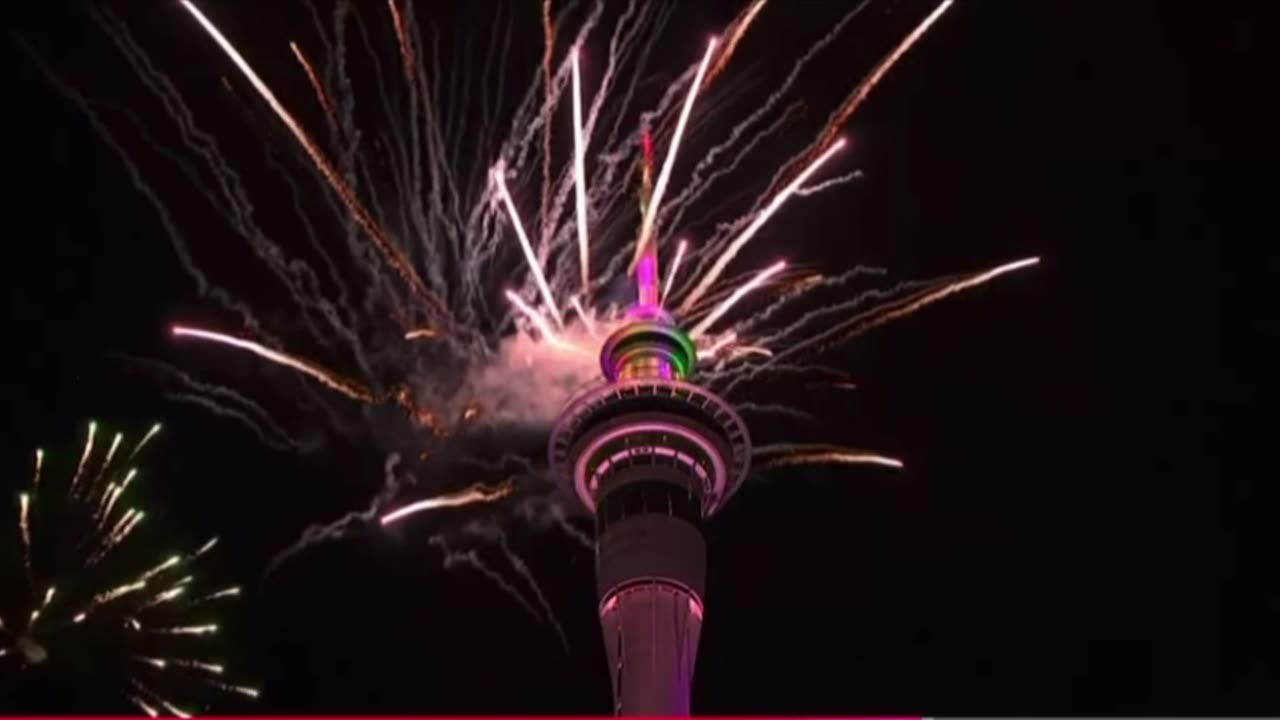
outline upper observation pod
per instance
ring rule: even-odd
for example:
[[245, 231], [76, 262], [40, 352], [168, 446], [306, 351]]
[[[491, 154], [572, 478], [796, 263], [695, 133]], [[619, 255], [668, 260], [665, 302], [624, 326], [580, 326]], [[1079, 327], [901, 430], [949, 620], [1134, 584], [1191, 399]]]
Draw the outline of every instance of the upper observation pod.
[[605, 341], [600, 354], [600, 364], [605, 378], [611, 382], [634, 379], [690, 380], [696, 368], [697, 352], [695, 344], [686, 332], [675, 324], [667, 313], [658, 306], [640, 304], [629, 313], [630, 321], [617, 330]]

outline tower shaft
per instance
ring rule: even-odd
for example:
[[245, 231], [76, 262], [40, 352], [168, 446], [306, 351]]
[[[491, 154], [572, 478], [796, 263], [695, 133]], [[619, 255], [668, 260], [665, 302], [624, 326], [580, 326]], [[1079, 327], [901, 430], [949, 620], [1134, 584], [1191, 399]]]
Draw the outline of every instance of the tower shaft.
[[[633, 308], [631, 321], [605, 341], [600, 363], [607, 382], [578, 396], [562, 412], [551, 432], [548, 458], [555, 473], [596, 517], [596, 571], [600, 615], [617, 715], [688, 716], [691, 708], [691, 688], [702, 625], [706, 574], [706, 548], [701, 529], [704, 518], [715, 512], [741, 484], [749, 465], [750, 443], [744, 423], [721, 398], [685, 380], [696, 364], [696, 346], [656, 305]], [[641, 285], [652, 290], [654, 273], [641, 272]]]
[[597, 585], [601, 602], [600, 619], [608, 657], [617, 715], [688, 716], [692, 678], [702, 623], [702, 595], [705, 590], [705, 544], [699, 528], [700, 501], [690, 484], [675, 467], [644, 464], [623, 469], [610, 478], [597, 512]]
[[691, 687], [701, 627], [701, 617], [691, 609], [695, 600], [682, 590], [660, 583], [643, 583], [618, 592], [616, 604], [601, 614], [601, 623], [610, 664], [616, 714], [620, 716], [689, 716]]

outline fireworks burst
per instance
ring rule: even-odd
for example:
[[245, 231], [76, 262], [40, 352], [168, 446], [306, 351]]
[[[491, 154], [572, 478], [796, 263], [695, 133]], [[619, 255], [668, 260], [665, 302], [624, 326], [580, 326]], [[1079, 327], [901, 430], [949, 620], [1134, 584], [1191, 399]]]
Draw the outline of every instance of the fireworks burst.
[[[15, 536], [19, 547], [17, 569], [6, 568], [0, 614], [0, 663], [10, 666], [2, 671], [20, 683], [24, 672], [37, 672], [45, 665], [61, 678], [62, 691], [82, 695], [85, 685], [108, 688], [152, 716], [162, 713], [186, 717], [228, 692], [255, 697], [257, 689], [225, 682], [227, 673], [210, 641], [217, 633], [216, 612], [225, 601], [241, 594], [238, 586], [202, 591], [194, 568], [198, 560], [214, 548], [216, 537], [193, 551], [156, 558], [145, 555], [164, 545], [146, 531], [146, 513], [136, 505], [138, 471], [129, 464], [161, 428], [157, 423], [128, 453], [119, 452], [125, 436], [115, 434], [106, 453], [95, 452], [96, 423], [90, 423], [84, 447], [72, 478], [43, 477], [47, 459], [41, 449], [35, 452], [35, 471], [28, 488], [18, 495]], [[98, 712], [116, 707], [105, 699]]]
[[[412, 433], [411, 447], [391, 447], [385, 486], [367, 509], [307, 531], [297, 547], [420, 512], [498, 503], [514, 512], [489, 514], [493, 524], [503, 517], [548, 518], [574, 535], [541, 477], [541, 449], [492, 466], [456, 485], [435, 471], [423, 500], [400, 497], [417, 478], [399, 458], [447, 456], [451, 439], [474, 427], [545, 427], [572, 394], [598, 378], [597, 349], [634, 303], [663, 305], [698, 341], [701, 382], [734, 399], [766, 376], [834, 374], [813, 361], [817, 352], [1035, 261], [1034, 257], [965, 275], [847, 291], [884, 271], [858, 267], [827, 273], [788, 264], [805, 259], [773, 257], [763, 268], [745, 266], [748, 244], [765, 245], [789, 208], [852, 181], [845, 127], [876, 86], [952, 5], [946, 0], [921, 19], [842, 98], [819, 129], [800, 137], [766, 182], [742, 174], [796, 117], [788, 98], [805, 67], [840, 37], [871, 0], [852, 7], [796, 61], [774, 89], [730, 123], [717, 122], [745, 84], [733, 82], [737, 55], [762, 17], [788, 11], [787, 5], [754, 0], [718, 35], [690, 53], [684, 70], [652, 97], [650, 58], [675, 8], [647, 2], [573, 4], [556, 14], [549, 0], [540, 7], [544, 53], [520, 99], [510, 102], [502, 60], [518, 17], [498, 19], [481, 72], [438, 66], [410, 2], [388, 0], [384, 8], [338, 2], [328, 26], [315, 12], [315, 39], [241, 50], [196, 3], [182, 0], [194, 36], [203, 33], [236, 74], [223, 80], [233, 102], [255, 118], [272, 163], [289, 189], [304, 245], [285, 248], [259, 223], [244, 182], [176, 89], [119, 18], [102, 8], [95, 16], [125, 59], [174, 120], [186, 152], [164, 151], [277, 279], [297, 312], [285, 339], [231, 291], [210, 279], [160, 196], [100, 110], [50, 72], [54, 85], [77, 102], [127, 166], [135, 185], [157, 209], [183, 264], [203, 293], [238, 321], [238, 328], [173, 327], [178, 338], [222, 345], [208, 352], [245, 351], [310, 379], [302, 389], [339, 431], [386, 447], [372, 420], [391, 408]], [[181, 398], [242, 421], [275, 447], [305, 448], [263, 405], [228, 388], [206, 385], [174, 370]], [[824, 446], [778, 445], [766, 464], [861, 463], [898, 467], [900, 462], [874, 453]], [[302, 69], [295, 80], [313, 96], [313, 106], [289, 109], [251, 62], [292, 55]], [[706, 231], [690, 216], [714, 213], [745, 187], [757, 190], [736, 215]], [[361, 50], [375, 73], [371, 86], [357, 92]], [[478, 566], [476, 554], [449, 549], [449, 556]], [[316, 183], [318, 202], [304, 202], [303, 183]], [[567, 147], [556, 147], [557, 127], [572, 135]], [[526, 566], [501, 542], [515, 573]], [[323, 62], [314, 62], [307, 46], [321, 48]], [[439, 528], [436, 546], [452, 548]], [[658, 260], [671, 255], [664, 277]]]

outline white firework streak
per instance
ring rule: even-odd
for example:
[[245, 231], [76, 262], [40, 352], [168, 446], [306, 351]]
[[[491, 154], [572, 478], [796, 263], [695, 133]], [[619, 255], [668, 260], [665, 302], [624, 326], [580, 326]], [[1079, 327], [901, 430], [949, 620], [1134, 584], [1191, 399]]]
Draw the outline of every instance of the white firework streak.
[[[290, 193], [279, 207], [296, 215], [298, 241], [282, 242], [259, 224], [240, 173], [124, 23], [104, 9], [93, 13], [140, 81], [159, 99], [179, 132], [180, 147], [166, 147], [129, 109], [112, 114], [88, 101], [23, 45], [59, 92], [78, 106], [115, 154], [172, 239], [183, 269], [230, 320], [215, 330], [182, 325], [178, 335], [223, 345], [205, 352], [243, 352], [294, 371], [307, 379], [296, 386], [333, 432], [373, 445], [387, 454], [433, 455], [459, 434], [480, 426], [545, 427], [572, 395], [599, 378], [595, 349], [634, 298], [630, 266], [650, 245], [661, 253], [689, 230], [683, 218], [726, 205], [716, 191], [726, 185], [744, 188], [751, 208], [705, 237], [680, 244], [661, 286], [660, 301], [684, 323], [696, 322], [705, 381], [726, 392], [760, 375], [814, 372], [803, 358], [1013, 268], [860, 293], [818, 305], [813, 298], [876, 274], [859, 267], [803, 276], [740, 265], [740, 252], [749, 242], [766, 243], [788, 204], [811, 203], [857, 176], [838, 154], [851, 117], [890, 70], [952, 4], [945, 0], [920, 22], [834, 107], [818, 135], [801, 139], [761, 192], [738, 169], [762, 158], [802, 106], [792, 90], [801, 74], [834, 46], [868, 2], [846, 11], [735, 124], [718, 122], [747, 90], [734, 54], [755, 25], [786, 6], [755, 0], [702, 52], [654, 52], [675, 7], [632, 0], [622, 5], [589, 0], [585, 13], [569, 7], [550, 20], [554, 53], [544, 66], [522, 68], [528, 81], [516, 101], [509, 98], [511, 39], [496, 22], [478, 76], [470, 63], [443, 66], [432, 57], [411, 3], [340, 5], [328, 30], [316, 16], [319, 39], [239, 48], [196, 3], [182, 0], [192, 37], [206, 37], [236, 71], [223, 82]], [[247, 302], [206, 274], [165, 200], [172, 188], [149, 184], [127, 147], [152, 147], [270, 271], [299, 320], [269, 327]], [[316, 448], [244, 394], [186, 378], [178, 397], [244, 423], [274, 447], [297, 451]], [[390, 27], [401, 67], [362, 89], [352, 81], [349, 25], [364, 33], [378, 21]], [[307, 546], [389, 518], [408, 480], [394, 478], [392, 459], [383, 486], [366, 509], [308, 529], [271, 566]], [[321, 112], [326, 137], [312, 133], [254, 68], [255, 61], [287, 57]], [[638, 216], [635, 191], [645, 127], [665, 154], [655, 186]], [[469, 504], [438, 474], [416, 508], [442, 510]], [[656, 98], [646, 98], [658, 55], [687, 60]], [[505, 508], [526, 521], [530, 508], [559, 508], [534, 501], [546, 483], [529, 482]], [[414, 447], [383, 446], [388, 408], [401, 419]], [[562, 166], [547, 142], [553, 125], [572, 132], [573, 149]], [[594, 92], [584, 99], [581, 60], [589, 56]], [[355, 128], [356, 107], [376, 122], [365, 137]], [[582, 20], [569, 39], [555, 40], [572, 13]], [[306, 52], [317, 45], [324, 54], [321, 73]], [[480, 561], [460, 550], [454, 563]], [[519, 207], [539, 209], [521, 219]]]

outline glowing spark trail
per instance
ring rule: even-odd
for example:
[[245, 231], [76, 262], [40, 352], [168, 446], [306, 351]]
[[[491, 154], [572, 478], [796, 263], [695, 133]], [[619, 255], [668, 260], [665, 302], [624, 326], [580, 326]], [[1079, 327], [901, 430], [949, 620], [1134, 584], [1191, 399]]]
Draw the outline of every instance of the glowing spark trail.
[[799, 188], [832, 156], [846, 145], [844, 139], [839, 139], [809, 165], [805, 170], [780, 192], [776, 195], [766, 208], [760, 212], [746, 229], [720, 254], [710, 270], [705, 274], [683, 302], [681, 309], [688, 311], [716, 281], [725, 268], [734, 258], [739, 251], [789, 198]]
[[505, 178], [505, 171], [500, 167], [493, 172], [493, 177], [517, 234], [518, 239], [542, 297], [558, 326], [563, 327], [563, 321], [551, 290], [530, 242], [513, 201], [507, 189]]
[[915, 312], [922, 308], [952, 295], [988, 282], [997, 277], [1017, 270], [1036, 265], [1040, 262], [1038, 256], [1008, 263], [965, 279], [950, 283], [935, 291], [926, 293], [903, 306], [896, 308], [877, 316], [870, 322], [857, 326], [855, 332], [859, 334]]
[[786, 261], [780, 261], [760, 272], [749, 281], [736, 289], [718, 306], [702, 320], [690, 330], [691, 337], [697, 338], [725, 314], [739, 301], [747, 294], [766, 282], [769, 278], [786, 268]]
[[55, 594], [56, 588], [51, 585], [46, 591], [43, 601], [36, 609], [32, 611], [28, 624], [28, 630], [33, 629], [42, 612], [47, 608]]
[[227, 345], [248, 351], [273, 362], [302, 372], [332, 389], [354, 399], [372, 403], [378, 402], [370, 391], [352, 382], [340, 378], [333, 374], [310, 363], [278, 351], [273, 350], [255, 342], [220, 333], [175, 325], [172, 329], [172, 335], [183, 337], [194, 337]]
[[216, 546], [219, 538], [215, 537], [209, 540], [192, 554], [192, 559], [198, 558]]
[[387, 4], [393, 21], [393, 25], [404, 65], [406, 76], [412, 84], [415, 75], [415, 66], [412, 48], [410, 46], [402, 16], [394, 0], [388, 0]]
[[232, 587], [219, 591], [188, 601], [188, 605], [195, 605], [221, 598], [238, 596], [241, 592], [241, 588], [237, 587]]
[[572, 67], [573, 93], [575, 202], [577, 213], [577, 230], [579, 245], [579, 256], [582, 288], [583, 294], [588, 291], [590, 279], [589, 262], [588, 217], [585, 166], [585, 154], [586, 140], [583, 127], [579, 52], [576, 47], [571, 55]]
[[71, 492], [74, 494], [77, 489], [78, 484], [82, 475], [87, 462], [92, 453], [96, 428], [96, 422], [90, 421], [88, 428], [88, 434], [82, 455], [76, 471], [71, 482]]
[[176, 565], [180, 562], [181, 558], [177, 556], [172, 556], [163, 562], [143, 573], [139, 580], [143, 584], [156, 575]]
[[953, 3], [954, 0], [945, 0], [939, 5], [870, 72], [836, 112], [828, 123], [827, 130], [814, 147], [823, 147], [832, 140], [839, 129], [859, 107], [874, 88], [887, 73]]
[[295, 57], [301, 66], [320, 104], [324, 110], [331, 124], [337, 126], [337, 113], [332, 101], [311, 64], [307, 59], [296, 42], [291, 41], [289, 45]]
[[777, 362], [819, 343], [851, 339], [894, 320], [907, 316], [929, 305], [962, 291], [985, 283], [1001, 275], [1039, 264], [1039, 257], [1033, 257], [1005, 264], [960, 280], [948, 283], [939, 288], [924, 291], [912, 296], [905, 301], [887, 308], [877, 307], [837, 324], [787, 347], [773, 358], [771, 362]]
[[253, 687], [229, 685], [222, 683], [211, 683], [211, 685], [223, 690], [236, 693], [252, 699], [256, 699], [260, 696], [260, 691]]
[[594, 337], [597, 333], [595, 325], [589, 314], [584, 308], [579, 297], [575, 295], [570, 300], [571, 305], [587, 330]]
[[[544, 51], [542, 63], [543, 82], [542, 81], [545, 104], [550, 106], [553, 93], [554, 71], [553, 67], [555, 27], [551, 6], [553, 0], [543, 0], [542, 9], [542, 18], [544, 42]], [[542, 188], [541, 203], [539, 207], [539, 220], [543, 230], [542, 235], [545, 242], [552, 195], [552, 126], [550, 122], [543, 122], [542, 172]]]
[[456, 507], [478, 503], [492, 502], [508, 496], [514, 491], [515, 487], [513, 483], [507, 483], [492, 489], [482, 484], [477, 484], [459, 492], [430, 498], [407, 505], [383, 516], [380, 520], [381, 525], [386, 526], [416, 513], [447, 507]]
[[33, 493], [38, 486], [43, 465], [44, 453], [42, 449], [37, 448], [35, 452], [35, 468], [32, 483], [32, 487]]
[[404, 334], [404, 340], [411, 340], [435, 338], [437, 334], [435, 330], [428, 328], [423, 328], [410, 331]]
[[552, 345], [571, 352], [589, 352], [561, 338], [549, 324], [545, 318], [510, 289], [505, 294], [508, 300], [522, 313], [531, 320], [537, 328], [545, 341]]
[[102, 463], [88, 490], [92, 492], [98, 485], [110, 466], [116, 452], [123, 439], [123, 434], [117, 433], [114, 437], [106, 456]]
[[760, 462], [755, 466], [761, 471], [785, 466], [823, 464], [871, 464], [900, 469], [904, 464], [898, 459], [874, 453], [849, 449], [832, 449], [821, 446], [812, 446], [817, 449], [810, 450], [801, 445], [790, 447], [786, 454]]
[[185, 626], [181, 626], [161, 628], [156, 628], [151, 631], [162, 634], [185, 635], [202, 635], [216, 633], [218, 629], [217, 624], [204, 624], [206, 625]]
[[633, 262], [637, 264], [643, 254], [650, 251], [650, 243], [655, 242], [651, 235], [654, 229], [657, 212], [665, 192], [684, 131], [695, 100], [703, 82], [708, 66], [716, 48], [717, 40], [713, 37], [709, 42], [703, 58], [679, 116], [667, 155], [645, 210]]
[[23, 549], [24, 565], [29, 578], [31, 573], [31, 541], [29, 517], [30, 495], [24, 492], [19, 495], [20, 511], [19, 527], [23, 545]]
[[162, 427], [162, 423], [155, 423], [149, 430], [130, 454], [130, 459], [136, 456], [148, 443], [153, 437], [161, 431]]
[[766, 3], [766, 0], [755, 0], [733, 24], [728, 39], [716, 63], [708, 73], [706, 82], [708, 86], [726, 68], [736, 49], [739, 42], [751, 26]]
[[681, 239], [678, 244], [676, 253], [668, 271], [666, 278], [663, 284], [661, 297], [665, 301], [669, 294], [678, 269], [688, 248], [688, 241]]
[[704, 350], [699, 350], [699, 359], [705, 359], [714, 358], [723, 349], [737, 340], [737, 335], [733, 332], [729, 332], [719, 338], [709, 347]]
[[[861, 105], [879, 82], [897, 62], [920, 38], [952, 4], [954, 0], [945, 0], [889, 53], [873, 69], [854, 89], [831, 116], [826, 124], [825, 129], [799, 158], [807, 158], [834, 140], [841, 128]], [[789, 174], [785, 171], [778, 176], [784, 177]]]

